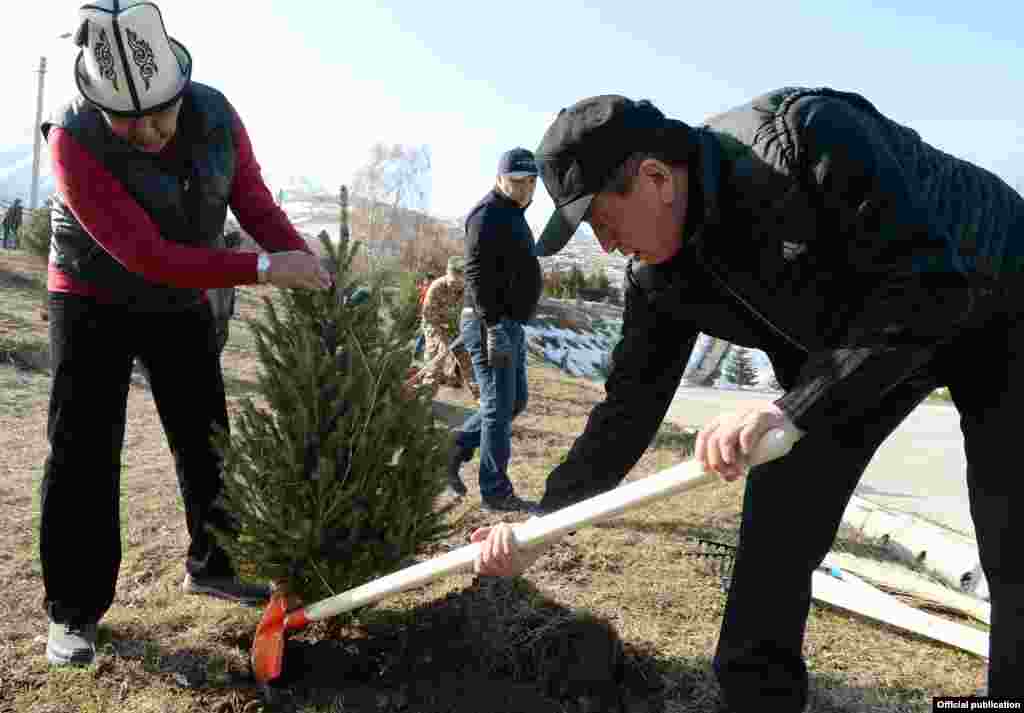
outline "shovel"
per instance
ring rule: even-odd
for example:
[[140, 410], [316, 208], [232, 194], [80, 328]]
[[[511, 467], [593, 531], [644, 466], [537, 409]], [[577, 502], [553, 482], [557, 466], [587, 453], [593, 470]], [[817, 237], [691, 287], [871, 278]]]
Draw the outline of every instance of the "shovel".
[[[281, 595], [274, 595], [264, 612], [255, 635], [251, 656], [253, 670], [258, 683], [267, 684], [281, 676], [286, 636], [289, 631], [301, 630], [311, 622], [323, 620], [382, 600], [391, 595], [421, 586], [451, 574], [472, 571], [482, 543], [473, 543], [312, 604], [289, 611], [287, 599]], [[610, 518], [641, 505], [717, 481], [718, 474], [704, 472], [698, 462], [689, 460], [659, 473], [627, 484], [543, 516], [515, 525], [514, 533], [518, 546], [525, 547], [548, 544], [581, 527]], [[748, 461], [751, 467], [786, 455], [800, 436], [798, 430], [774, 429], [763, 436]]]

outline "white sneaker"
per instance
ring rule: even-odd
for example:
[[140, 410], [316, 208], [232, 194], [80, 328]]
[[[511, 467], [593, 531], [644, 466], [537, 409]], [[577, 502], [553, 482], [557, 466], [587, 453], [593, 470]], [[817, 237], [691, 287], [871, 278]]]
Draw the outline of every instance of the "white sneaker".
[[58, 623], [50, 621], [46, 651], [47, 659], [51, 664], [64, 666], [73, 665], [89, 665], [94, 661], [97, 636], [97, 623], [78, 624], [66, 623]]

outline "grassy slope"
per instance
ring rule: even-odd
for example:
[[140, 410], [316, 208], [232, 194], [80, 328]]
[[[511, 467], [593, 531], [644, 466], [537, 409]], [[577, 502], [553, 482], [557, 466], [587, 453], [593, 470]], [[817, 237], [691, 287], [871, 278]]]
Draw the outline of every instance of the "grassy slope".
[[[457, 711], [461, 713], [610, 710], [623, 701], [629, 711], [709, 712], [723, 710], [709, 667], [724, 602], [719, 576], [706, 564], [689, 556], [698, 537], [735, 542], [742, 490], [739, 484], [712, 486], [582, 532], [552, 548], [521, 581], [489, 581], [462, 574], [381, 603], [353, 621], [314, 627], [289, 645], [287, 684], [267, 702], [248, 677], [247, 656], [259, 612], [180, 594], [186, 534], [171, 462], [149, 393], [138, 384], [131, 389], [122, 479], [123, 560], [116, 603], [100, 627], [101, 653], [95, 665], [85, 670], [49, 671], [43, 654], [46, 623], [40, 604], [42, 589], [37, 553], [38, 479], [46, 451], [45, 424], [49, 376], [4, 362], [0, 364], [0, 601], [0, 711], [161, 711]], [[809, 621], [806, 650], [812, 675], [813, 711], [930, 711], [932, 695], [971, 695], [983, 679], [983, 662], [968, 655], [815, 605]], [[602, 396], [599, 389], [537, 364], [530, 366], [530, 408], [514, 425], [511, 476], [522, 495], [539, 497], [545, 477], [582, 428], [590, 408]], [[0, 350], [44, 350], [45, 326], [38, 316], [41, 269], [14, 253], [0, 253]], [[258, 369], [245, 319], [235, 321], [224, 364], [231, 401], [254, 387]], [[677, 462], [687, 439], [675, 428], [665, 427], [630, 477], [642, 477]], [[451, 512], [457, 524], [450, 546], [462, 545], [471, 530], [493, 520], [477, 511], [474, 461], [463, 469], [471, 494]], [[472, 405], [463, 393], [444, 389], [439, 395], [438, 413], [457, 423]], [[860, 554], [883, 558], [882, 549], [844, 532], [841, 547]], [[261, 288], [242, 290], [241, 316], [258, 316]], [[586, 681], [614, 677], [610, 688]], [[597, 623], [578, 618], [583, 611], [602, 618]]]

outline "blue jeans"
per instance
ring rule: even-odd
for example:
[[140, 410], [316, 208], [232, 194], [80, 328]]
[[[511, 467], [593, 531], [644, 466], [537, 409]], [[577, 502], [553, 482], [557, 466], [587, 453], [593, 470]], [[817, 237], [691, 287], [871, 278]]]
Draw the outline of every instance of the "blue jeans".
[[523, 326], [517, 322], [502, 319], [499, 328], [506, 332], [513, 346], [513, 358], [509, 367], [493, 368], [486, 362], [486, 341], [482, 322], [476, 315], [463, 315], [460, 325], [461, 339], [471, 357], [477, 381], [480, 387], [480, 409], [468, 418], [456, 432], [455, 442], [463, 451], [465, 460], [469, 459], [478, 447], [481, 452], [479, 482], [482, 498], [497, 498], [513, 494], [514, 488], [506, 473], [511, 453], [511, 424], [513, 419], [525, 409], [528, 397], [525, 338]]

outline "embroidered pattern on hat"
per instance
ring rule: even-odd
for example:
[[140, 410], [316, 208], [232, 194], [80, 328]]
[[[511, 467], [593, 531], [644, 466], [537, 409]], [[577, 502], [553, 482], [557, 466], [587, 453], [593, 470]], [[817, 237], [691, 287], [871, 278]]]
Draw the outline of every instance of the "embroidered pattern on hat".
[[158, 73], [158, 67], [155, 61], [155, 56], [150, 45], [143, 39], [130, 29], [126, 29], [126, 36], [132, 51], [132, 58], [139, 70], [147, 91], [150, 90], [151, 79]]
[[113, 56], [110, 45], [105, 30], [101, 28], [99, 32], [97, 40], [93, 47], [93, 52], [102, 77], [108, 80], [113, 84], [116, 91], [119, 91]]

